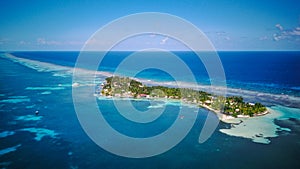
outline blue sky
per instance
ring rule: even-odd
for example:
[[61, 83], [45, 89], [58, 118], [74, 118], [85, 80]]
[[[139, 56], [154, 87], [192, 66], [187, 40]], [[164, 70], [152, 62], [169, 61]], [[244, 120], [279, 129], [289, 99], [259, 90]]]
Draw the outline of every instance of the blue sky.
[[[300, 0], [189, 0], [176, 1], [172, 0], [151, 0], [147, 1], [139, 0], [101, 0], [95, 1], [83, 0], [85, 1], [59, 0], [23, 0], [18, 1], [12, 0], [4, 0], [0, 2], [0, 50], [80, 50], [93, 33], [106, 24], [120, 17], [141, 12], [160, 12], [167, 13], [178, 16], [187, 20], [195, 25], [205, 33], [217, 50], [300, 50]], [[166, 48], [172, 50], [181, 50], [180, 46], [169, 38], [158, 36], [154, 38], [147, 36], [153, 43], [157, 43], [156, 47]], [[139, 48], [147, 47], [147, 43], [142, 43], [141, 38], [134, 38], [119, 46], [118, 50], [135, 50], [136, 45], [140, 45]]]

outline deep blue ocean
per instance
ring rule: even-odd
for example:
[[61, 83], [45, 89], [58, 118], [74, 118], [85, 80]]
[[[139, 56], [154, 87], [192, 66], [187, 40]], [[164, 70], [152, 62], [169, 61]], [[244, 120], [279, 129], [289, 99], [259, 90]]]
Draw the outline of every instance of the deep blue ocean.
[[[272, 142], [268, 144], [253, 143], [251, 139], [232, 136], [222, 133], [218, 129], [228, 129], [232, 125], [220, 122], [217, 129], [207, 141], [201, 144], [198, 141], [199, 134], [209, 113], [206, 109], [200, 109], [195, 123], [188, 135], [177, 145], [167, 152], [153, 157], [136, 159], [118, 156], [106, 151], [95, 144], [87, 135], [81, 127], [74, 109], [72, 97], [72, 76], [65, 76], [57, 75], [58, 70], [46, 69], [41, 69], [44, 65], [33, 67], [26, 66], [27, 60], [23, 62], [13, 61], [5, 57], [0, 57], [0, 168], [123, 168], [139, 169], [144, 168], [198, 168], [250, 168], [300, 168], [300, 162], [298, 156], [300, 152], [300, 121], [295, 114], [291, 117], [285, 114], [289, 118], [273, 120], [274, 124], [291, 130], [277, 131], [278, 137], [269, 138]], [[291, 105], [300, 105], [297, 100], [300, 96], [300, 52], [219, 52], [220, 59], [223, 65], [226, 78], [226, 83], [228, 88], [271, 94], [262, 98], [248, 96], [250, 100], [258, 101], [262, 100], [268, 105], [277, 106], [296, 107], [295, 112], [300, 114], [299, 107], [287, 105], [283, 101], [277, 102], [279, 96], [287, 96], [296, 98]], [[167, 129], [177, 118], [179, 106], [175, 104], [168, 105], [162, 116], [150, 124], [142, 125], [129, 122], [117, 113], [112, 101], [108, 99], [101, 99], [97, 101], [103, 115], [107, 120], [117, 131], [133, 137], [147, 137], [155, 135]], [[15, 52], [10, 53], [16, 57], [70, 67], [74, 68], [79, 52]], [[211, 83], [204, 66], [199, 63], [199, 59], [191, 52], [173, 52], [187, 64], [195, 75], [197, 82], [203, 86]], [[133, 52], [109, 52], [105, 57], [99, 68], [102, 71], [113, 72], [122, 60]], [[166, 73], [155, 69], [149, 69], [138, 74], [138, 78], [150, 79], [154, 81], [169, 81], [173, 79]], [[131, 101], [137, 109], [145, 109], [150, 105], [147, 101]], [[35, 115], [35, 111], [39, 111], [39, 116]], [[89, 65], [86, 65], [85, 69], [89, 69]]]
[[[300, 78], [298, 78], [300, 74], [300, 52], [295, 52], [291, 51], [287, 52], [252, 52], [219, 52], [218, 54], [223, 65], [224, 70], [228, 87], [240, 88], [254, 90], [265, 91], [267, 90], [273, 93], [287, 93], [299, 96], [300, 90]], [[20, 57], [42, 61], [72, 67], [75, 65], [79, 52], [15, 52], [14, 55]], [[195, 74], [198, 82], [201, 84], [209, 84], [209, 78], [205, 69], [202, 63], [194, 64], [199, 62], [197, 56], [192, 52], [174, 52], [177, 56], [185, 62]], [[112, 51], [107, 53], [100, 66], [103, 71], [113, 72], [120, 62], [134, 52], [114, 52]], [[148, 79], [163, 80], [171, 80], [167, 78], [170, 78], [158, 70], [151, 70], [140, 73], [138, 77], [143, 77]], [[86, 67], [88, 70], [88, 65]]]

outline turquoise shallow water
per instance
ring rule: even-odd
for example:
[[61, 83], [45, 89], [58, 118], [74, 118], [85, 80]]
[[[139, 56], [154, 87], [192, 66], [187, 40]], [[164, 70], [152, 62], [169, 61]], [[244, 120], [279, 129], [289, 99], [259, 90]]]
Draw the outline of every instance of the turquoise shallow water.
[[[124, 158], [110, 153], [97, 146], [85, 133], [79, 123], [73, 106], [71, 85], [72, 81], [65, 70], [54, 71], [47, 69], [47, 71], [38, 71], [13, 62], [7, 59], [0, 58], [0, 118], [0, 168], [7, 168], [299, 168], [300, 164], [297, 157], [300, 152], [300, 135], [298, 115], [299, 109], [276, 105], [273, 109], [283, 113], [274, 123], [279, 126], [292, 129], [289, 131], [278, 131], [278, 137], [270, 138], [271, 144], [263, 144], [253, 143], [250, 139], [231, 136], [221, 133], [219, 129], [231, 128], [228, 124], [220, 123], [217, 129], [205, 143], [199, 144], [198, 139], [200, 131], [209, 112], [200, 108], [195, 124], [187, 136], [176, 146], [170, 150], [160, 155], [148, 158], [138, 159]], [[114, 110], [112, 100], [98, 100], [101, 110], [109, 123], [119, 132], [135, 137], [147, 137], [155, 135], [167, 129], [177, 117], [177, 111], [180, 107], [175, 104], [170, 104], [162, 116], [154, 122], [146, 125], [137, 124], [127, 121]], [[134, 101], [133, 105], [142, 110], [150, 106], [146, 101]], [[39, 116], [33, 115], [36, 110], [40, 112]], [[59, 73], [65, 76], [54, 76]]]

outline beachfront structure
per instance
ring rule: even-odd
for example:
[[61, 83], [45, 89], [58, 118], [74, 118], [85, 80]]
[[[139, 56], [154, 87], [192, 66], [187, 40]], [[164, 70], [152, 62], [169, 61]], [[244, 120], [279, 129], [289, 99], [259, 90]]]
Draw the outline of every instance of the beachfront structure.
[[[226, 97], [214, 95], [206, 92], [187, 88], [173, 88], [162, 86], [147, 86], [136, 80], [126, 77], [113, 76], [106, 78], [106, 82], [101, 85], [101, 94], [105, 96], [124, 97], [128, 98], [132, 97], [137, 98], [144, 98], [153, 99], [157, 98], [174, 99], [179, 99], [186, 103], [196, 104], [200, 106], [215, 112], [224, 114], [225, 115], [229, 115], [235, 117], [249, 117], [259, 115], [263, 115], [267, 113], [266, 107], [260, 103], [248, 103], [244, 101], [242, 97], [238, 96], [232, 96]], [[96, 89], [97, 91], [100, 89]]]

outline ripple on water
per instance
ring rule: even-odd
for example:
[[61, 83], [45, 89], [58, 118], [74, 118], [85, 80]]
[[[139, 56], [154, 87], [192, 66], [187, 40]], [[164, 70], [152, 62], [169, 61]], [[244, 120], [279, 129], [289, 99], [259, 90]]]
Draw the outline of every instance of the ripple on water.
[[0, 103], [17, 103], [26, 102], [30, 102], [30, 99], [26, 96], [12, 96], [8, 97], [8, 99], [0, 100]]
[[42, 116], [32, 115], [26, 115], [24, 116], [19, 116], [15, 118], [16, 120], [29, 121], [37, 121], [42, 119]]
[[0, 150], [0, 156], [2, 156], [2, 155], [18, 150], [16, 149], [22, 145], [20, 144], [17, 145], [12, 147], [10, 147]]
[[40, 94], [44, 95], [48, 95], [52, 93], [51, 91], [45, 91]]
[[4, 131], [0, 133], [0, 138], [4, 138], [8, 136], [14, 135], [16, 133], [13, 131]]

